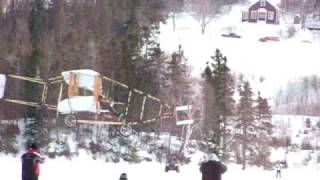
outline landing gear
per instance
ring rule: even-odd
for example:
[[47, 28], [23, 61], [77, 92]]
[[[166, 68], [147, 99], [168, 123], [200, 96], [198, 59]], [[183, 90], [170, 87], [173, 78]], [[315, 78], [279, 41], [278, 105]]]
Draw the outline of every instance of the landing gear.
[[64, 121], [66, 125], [67, 126], [72, 127], [76, 125], [76, 120], [77, 120], [75, 115], [74, 114], [70, 114], [66, 116], [65, 115]]
[[[122, 114], [121, 113], [118, 117], [118, 121], [122, 122], [120, 128], [118, 128], [119, 134], [125, 137], [126, 137], [130, 136], [133, 132], [133, 130], [131, 126], [127, 121], [124, 115]], [[64, 122], [66, 126], [70, 127], [74, 127], [76, 125], [77, 121], [77, 116], [74, 114], [69, 114], [64, 117]], [[79, 124], [79, 121], [83, 121], [81, 120], [78, 121]], [[93, 122], [94, 124], [94, 121]]]
[[127, 137], [131, 135], [133, 130], [131, 126], [125, 122], [125, 123], [121, 125], [120, 130], [119, 130], [121, 135]]

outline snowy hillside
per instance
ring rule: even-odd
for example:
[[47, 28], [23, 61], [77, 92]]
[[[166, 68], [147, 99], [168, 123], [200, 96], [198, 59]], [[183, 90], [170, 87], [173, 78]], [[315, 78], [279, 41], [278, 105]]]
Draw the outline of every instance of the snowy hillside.
[[[78, 149], [77, 155], [72, 158], [59, 157], [53, 158], [47, 157], [45, 164], [41, 165], [41, 179], [53, 180], [58, 178], [67, 180], [72, 179], [82, 180], [89, 179], [99, 180], [106, 179], [117, 179], [122, 172], [126, 172], [130, 179], [147, 179], [164, 180], [183, 179], [188, 180], [201, 179], [201, 175], [199, 171], [199, 163], [203, 153], [196, 148], [194, 148], [196, 143], [192, 140], [193, 146], [189, 149], [191, 162], [180, 166], [180, 174], [173, 171], [164, 172], [164, 162], [161, 163], [155, 160], [155, 156], [145, 151], [145, 148], [153, 144], [157, 146], [168, 146], [170, 138], [171, 149], [174, 150], [178, 149], [180, 143], [178, 139], [174, 137], [169, 137], [168, 133], [163, 133], [158, 140], [154, 139], [150, 142], [144, 145], [143, 137], [148, 134], [142, 133], [140, 141], [135, 136], [129, 137], [139, 148], [137, 154], [141, 157], [150, 157], [151, 162], [144, 160], [140, 163], [127, 162], [122, 159], [117, 163], [111, 162], [107, 162], [107, 153], [100, 153], [95, 156], [89, 151], [82, 148]], [[320, 119], [318, 117], [285, 115], [274, 115], [272, 122], [275, 126], [273, 133], [275, 137], [289, 136], [291, 139], [291, 145], [288, 149], [278, 148], [273, 150], [270, 158], [272, 162], [282, 161], [286, 159], [288, 163], [288, 168], [283, 170], [283, 179], [288, 180], [297, 180], [303, 178], [307, 173], [310, 180], [316, 180], [320, 178], [319, 172], [320, 168], [318, 161], [319, 152], [310, 150], [301, 150], [301, 146], [304, 138], [310, 137], [312, 147], [317, 144], [317, 139], [312, 139], [311, 137], [315, 137], [315, 129]], [[241, 170], [241, 166], [233, 163], [235, 162], [227, 162], [228, 171], [223, 176], [223, 180], [232, 180], [236, 178], [254, 180], [258, 177], [262, 180], [269, 180], [275, 178], [275, 170], [264, 170], [261, 168], [250, 166], [245, 171]], [[1, 173], [0, 177], [7, 179], [20, 179], [21, 165], [20, 156], [24, 151], [20, 151], [17, 155], [8, 155], [0, 154], [0, 169], [6, 169]], [[75, 148], [74, 138], [74, 134], [65, 134], [62, 138], [66, 138], [71, 149]], [[117, 146], [122, 153], [128, 151], [127, 146]], [[117, 140], [108, 140], [109, 144], [116, 144]], [[22, 141], [22, 136], [17, 136], [18, 141]], [[308, 118], [310, 121], [310, 127], [307, 126]], [[22, 145], [19, 149], [23, 150]], [[154, 135], [150, 134], [151, 138]]]
[[[279, 25], [269, 25], [262, 22], [254, 23], [241, 22], [241, 11], [246, 10], [250, 4], [232, 6], [231, 10], [225, 14], [212, 20], [203, 34], [201, 34], [200, 25], [189, 13], [180, 13], [176, 21], [176, 29], [174, 32], [171, 20], [161, 26], [160, 43], [162, 49], [169, 53], [176, 51], [180, 43], [193, 69], [193, 75], [199, 77], [205, 67], [206, 62], [209, 61], [216, 48], [220, 49], [223, 55], [227, 56], [231, 70], [237, 73], [243, 73], [253, 83], [255, 88], [260, 90], [265, 97], [273, 97], [278, 88], [285, 85], [289, 79], [293, 79], [300, 76], [306, 75], [319, 74], [318, 68], [320, 65], [318, 50], [320, 47], [320, 32], [312, 32], [308, 30], [302, 30], [299, 26], [293, 26], [292, 21], [292, 17], [281, 17]], [[280, 42], [260, 42], [259, 39], [266, 36], [275, 36], [280, 38]], [[220, 35], [230, 30], [239, 34], [242, 38], [229, 38]], [[294, 28], [297, 32], [292, 38], [288, 38], [288, 28]], [[259, 77], [265, 77], [265, 83], [258, 83]], [[280, 1], [270, 1], [278, 4]]]
[[283, 138], [287, 138], [284, 143], [290, 145], [287, 152], [283, 149], [279, 149], [275, 150], [271, 157], [272, 161], [281, 160], [287, 158], [291, 166], [298, 166], [305, 165], [309, 163], [313, 164], [317, 163], [320, 153], [318, 150], [314, 151], [314, 149], [319, 149], [320, 141], [319, 137], [320, 133], [320, 118], [315, 116], [291, 115], [274, 115], [273, 120], [274, 130], [274, 137]]

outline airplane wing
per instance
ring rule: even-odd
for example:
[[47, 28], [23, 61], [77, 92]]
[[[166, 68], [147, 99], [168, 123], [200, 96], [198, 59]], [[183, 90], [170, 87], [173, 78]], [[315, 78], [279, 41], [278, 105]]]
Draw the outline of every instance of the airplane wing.
[[[63, 100], [58, 103], [58, 107], [57, 110], [62, 114], [69, 114], [77, 112], [90, 112], [95, 113], [97, 112], [95, 99], [94, 96], [74, 96]], [[109, 110], [103, 109], [99, 109], [99, 112], [109, 112]]]
[[84, 88], [88, 90], [93, 91], [94, 90], [94, 86], [95, 78], [97, 75], [101, 75], [97, 72], [92, 70], [84, 69], [80, 69], [82, 70], [75, 70], [65, 71], [60, 74], [63, 76], [64, 80], [68, 85], [70, 81], [70, 74], [72, 73], [76, 74], [78, 78], [79, 84], [78, 84], [80, 88]]
[[63, 100], [58, 103], [58, 107], [57, 109], [60, 113], [65, 114], [69, 114], [73, 112], [91, 112], [95, 113], [96, 111], [96, 103], [93, 96], [74, 96]]

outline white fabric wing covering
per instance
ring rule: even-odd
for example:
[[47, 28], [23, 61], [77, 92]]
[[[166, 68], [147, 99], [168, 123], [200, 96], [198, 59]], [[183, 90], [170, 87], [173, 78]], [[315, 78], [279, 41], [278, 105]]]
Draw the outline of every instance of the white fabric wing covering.
[[4, 74], [0, 74], [0, 99], [2, 99], [4, 95], [5, 88], [6, 82], [6, 76]]
[[177, 120], [176, 125], [182, 125], [193, 124], [194, 120], [180, 120], [182, 121], [178, 121]]
[[61, 73], [64, 79], [67, 84], [69, 83], [69, 80], [70, 72], [77, 74], [77, 75], [79, 79], [79, 87], [87, 89], [91, 91], [93, 91], [94, 87], [94, 83], [96, 75], [101, 75], [97, 72], [92, 70], [88, 70], [84, 69], [82, 70], [75, 70], [65, 71]]
[[91, 112], [95, 113], [96, 111], [96, 103], [93, 96], [75, 96], [68, 99], [65, 99], [59, 102], [58, 105], [58, 111], [63, 114], [69, 114], [73, 112]]
[[178, 106], [176, 107], [176, 111], [187, 111], [192, 109], [192, 106], [191, 105], [188, 105], [184, 106]]

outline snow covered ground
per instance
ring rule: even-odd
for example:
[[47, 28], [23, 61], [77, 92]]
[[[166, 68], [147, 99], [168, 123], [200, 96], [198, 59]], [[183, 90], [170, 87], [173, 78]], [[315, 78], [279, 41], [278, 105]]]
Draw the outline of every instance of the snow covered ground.
[[[204, 34], [201, 34], [200, 25], [189, 13], [180, 13], [176, 21], [176, 29], [174, 32], [172, 24], [169, 18], [166, 24], [161, 24], [160, 45], [167, 53], [171, 53], [177, 50], [180, 43], [193, 70], [193, 75], [199, 77], [203, 71], [207, 62], [214, 53], [217, 47], [221, 50], [222, 54], [228, 58], [229, 66], [233, 72], [244, 74], [257, 90], [258, 88], [264, 97], [272, 97], [277, 89], [282, 86], [286, 85], [289, 79], [293, 79], [297, 77], [315, 74], [320, 74], [319, 68], [320, 66], [320, 56], [318, 52], [320, 48], [320, 32], [314, 32], [300, 29], [299, 25], [293, 25], [290, 18], [281, 18], [279, 25], [268, 25], [263, 22], [253, 23], [241, 22], [241, 10], [247, 10], [250, 4], [233, 6], [230, 12], [212, 20], [208, 26]], [[260, 42], [259, 39], [266, 36], [276, 36], [280, 38], [280, 42]], [[220, 36], [230, 29], [240, 35], [242, 38], [230, 38]], [[295, 27], [297, 33], [291, 38], [287, 37], [288, 27]], [[265, 82], [259, 84], [259, 77], [265, 77]], [[277, 4], [279, 0], [274, 0], [273, 3]]]
[[[80, 180], [104, 180], [109, 179], [118, 180], [121, 173], [126, 172], [129, 180], [175, 180], [179, 179], [188, 180], [201, 180], [201, 175], [199, 171], [199, 167], [195, 161], [190, 164], [181, 166], [180, 174], [174, 171], [164, 172], [164, 164], [152, 162], [146, 162], [139, 164], [131, 164], [123, 162], [114, 164], [115, 163], [106, 163], [102, 161], [95, 161], [84, 155], [71, 161], [63, 158], [54, 159], [48, 159], [45, 163], [41, 165], [41, 171], [40, 180], [54, 180], [58, 179], [63, 180], [69, 180], [73, 179]], [[256, 180], [268, 180], [275, 179], [275, 170], [264, 170], [257, 168], [248, 168], [247, 170], [243, 171], [239, 165], [227, 164], [228, 170], [223, 176], [223, 180], [233, 180], [237, 179]], [[19, 180], [21, 176], [21, 163], [19, 157], [0, 156], [0, 168], [1, 170], [0, 179], [11, 180]], [[293, 167], [282, 171], [282, 180], [299, 180], [307, 177], [310, 180], [318, 180], [320, 177], [319, 171], [320, 167], [314, 166], [303, 166], [299, 167]]]
[[[46, 162], [41, 165], [41, 174], [40, 179], [51, 180], [59, 179], [64, 180], [76, 179], [77, 180], [86, 180], [90, 179], [94, 180], [115, 179], [119, 179], [120, 174], [124, 172], [128, 174], [129, 180], [137, 179], [142, 180], [147, 180], [151, 179], [158, 180], [175, 180], [179, 179], [190, 180], [201, 180], [198, 163], [202, 153], [196, 153], [191, 157], [192, 163], [180, 166], [180, 174], [174, 171], [164, 172], [164, 163], [152, 162], [143, 162], [139, 164], [135, 164], [122, 161], [118, 163], [107, 163], [100, 159], [94, 161], [91, 156], [83, 150], [79, 150], [79, 157], [70, 160], [62, 157], [54, 159], [47, 158]], [[315, 162], [316, 158], [307, 165], [303, 165], [302, 161], [310, 154], [310, 151], [298, 151], [294, 152], [289, 152], [287, 156], [288, 160], [289, 168], [282, 170], [282, 180], [299, 180], [306, 177], [310, 180], [318, 180], [320, 177], [320, 165]], [[241, 165], [237, 165], [233, 163], [226, 164], [229, 170], [223, 176], [223, 180], [245, 179], [248, 180], [268, 180], [275, 179], [276, 170], [265, 170], [256, 167], [248, 166], [246, 170], [241, 170]], [[305, 124], [305, 120], [309, 118], [313, 127], [319, 121], [318, 117], [291, 115], [274, 115], [273, 123], [278, 126], [282, 126], [284, 123], [288, 125], [286, 131], [292, 138], [294, 143], [300, 143], [302, 140], [295, 135], [304, 130]], [[20, 159], [21, 153], [16, 156], [0, 154], [0, 179], [19, 180], [21, 176], [21, 163]], [[285, 149], [274, 149], [270, 158], [273, 162], [284, 159], [285, 154]], [[281, 134], [281, 129], [274, 129]], [[22, 139], [19, 135], [18, 139]], [[312, 154], [316, 155], [317, 152]]]
[[[198, 165], [200, 158], [203, 154], [197, 151], [191, 158], [191, 163], [186, 165], [180, 166], [180, 174], [174, 171], [164, 172], [164, 163], [159, 163], [155, 161], [151, 162], [143, 162], [139, 164], [135, 164], [122, 161], [118, 163], [113, 163], [105, 162], [101, 159], [93, 160], [91, 156], [81, 148], [78, 157], [71, 160], [61, 157], [54, 159], [47, 158], [46, 162], [41, 165], [41, 179], [46, 180], [57, 180], [55, 179], [68, 180], [72, 179], [81, 180], [86, 180], [90, 179], [95, 180], [114, 179], [118, 179], [121, 173], [126, 172], [130, 180], [136, 179], [143, 180], [147, 180], [151, 179], [158, 180], [175, 180], [179, 179], [190, 180], [200, 180], [201, 176]], [[299, 150], [294, 152], [290, 151], [287, 155], [289, 168], [282, 171], [282, 180], [299, 180], [306, 177], [310, 180], [318, 180], [320, 177], [320, 164], [315, 163], [319, 152], [303, 151]], [[303, 136], [300, 132], [305, 130], [305, 120], [310, 118], [311, 126], [315, 126], [320, 119], [318, 117], [295, 115], [273, 115], [273, 124], [280, 127], [274, 130], [281, 134], [283, 129], [292, 139], [292, 143], [300, 144]], [[245, 179], [248, 180], [268, 180], [275, 179], [275, 170], [265, 170], [256, 167], [248, 166], [246, 170], [241, 170], [241, 166], [233, 163], [227, 164], [228, 170], [223, 176], [223, 180]], [[21, 176], [21, 162], [20, 157], [23, 152], [22, 151], [16, 156], [0, 154], [0, 180], [19, 180]], [[284, 159], [286, 150], [280, 149], [273, 149], [270, 159], [274, 162]], [[314, 157], [307, 165], [303, 165], [303, 160], [307, 158], [310, 154]], [[22, 136], [18, 136], [19, 143], [22, 143]], [[280, 128], [284, 125], [287, 125], [287, 129]], [[70, 147], [73, 147], [70, 141], [69, 143]], [[299, 137], [296, 136], [300, 133]]]

